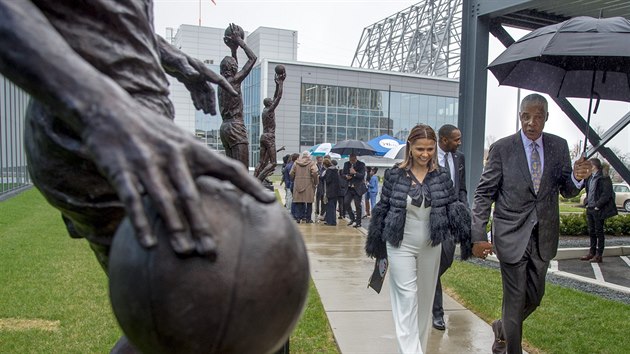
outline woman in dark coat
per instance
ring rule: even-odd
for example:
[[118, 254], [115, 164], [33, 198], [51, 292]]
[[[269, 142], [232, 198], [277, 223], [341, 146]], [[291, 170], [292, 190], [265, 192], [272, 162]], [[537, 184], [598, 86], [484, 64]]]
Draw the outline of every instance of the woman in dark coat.
[[340, 188], [340, 176], [336, 167], [332, 163], [330, 159], [324, 159], [323, 164], [325, 171], [323, 177], [325, 188], [325, 194], [327, 202], [323, 208], [325, 211], [325, 220], [326, 225], [334, 226], [337, 224], [336, 213], [336, 207], [338, 198], [342, 196]]
[[369, 256], [379, 258], [388, 257], [391, 300], [398, 345], [400, 353], [425, 353], [432, 314], [431, 310], [439, 268], [442, 241], [449, 238], [461, 243], [461, 256], [463, 260], [471, 255], [470, 231], [471, 223], [470, 214], [467, 206], [458, 200], [450, 176], [446, 170], [437, 165], [437, 136], [429, 125], [419, 124], [412, 129], [407, 140], [405, 160], [398, 166], [387, 171], [379, 202], [374, 206], [366, 243], [366, 251]]

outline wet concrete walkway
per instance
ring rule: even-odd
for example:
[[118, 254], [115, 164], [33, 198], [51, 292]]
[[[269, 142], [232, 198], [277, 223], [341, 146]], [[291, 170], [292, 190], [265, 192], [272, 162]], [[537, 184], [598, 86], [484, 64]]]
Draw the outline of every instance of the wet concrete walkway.
[[[397, 348], [389, 294], [388, 278], [380, 294], [367, 287], [368, 279], [373, 269], [373, 261], [366, 257], [363, 247], [365, 240], [364, 231], [346, 226], [346, 221], [341, 220], [337, 226], [328, 226], [321, 223], [298, 225], [307, 245], [311, 268], [311, 273], [339, 347], [343, 354], [356, 353], [397, 353]], [[445, 318], [448, 327], [445, 331], [431, 330], [427, 353], [489, 353], [493, 339], [491, 327], [478, 317], [445, 294], [444, 298]]]

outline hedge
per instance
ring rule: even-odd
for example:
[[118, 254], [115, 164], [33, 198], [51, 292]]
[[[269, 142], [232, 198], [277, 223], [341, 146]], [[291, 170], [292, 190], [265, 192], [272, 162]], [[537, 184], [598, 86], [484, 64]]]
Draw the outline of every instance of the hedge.
[[[582, 213], [569, 213], [560, 215], [560, 235], [569, 235], [573, 236], [584, 235], [588, 235], [588, 230], [586, 218], [586, 212]], [[604, 228], [604, 233], [607, 235], [615, 235], [619, 236], [624, 235], [630, 235], [630, 214], [626, 214], [624, 215], [617, 215], [606, 220]]]

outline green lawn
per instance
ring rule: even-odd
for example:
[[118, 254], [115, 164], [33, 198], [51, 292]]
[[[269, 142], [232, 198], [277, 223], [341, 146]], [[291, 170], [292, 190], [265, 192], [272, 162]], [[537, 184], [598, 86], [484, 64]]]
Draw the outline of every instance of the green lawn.
[[[121, 334], [109, 305], [106, 276], [96, 261], [87, 243], [83, 240], [72, 239], [68, 236], [58, 212], [47, 204], [39, 192], [33, 189], [0, 203], [0, 353], [108, 353]], [[290, 340], [291, 353], [339, 353], [316, 290], [311, 282], [308, 305]]]
[[[541, 305], [524, 323], [523, 337], [529, 347], [525, 349], [531, 353], [537, 351], [550, 354], [558, 353], [591, 354], [597, 353], [606, 354], [621, 354], [630, 352], [630, 305], [603, 299], [599, 297], [547, 283], [546, 292]], [[460, 303], [474, 312], [488, 323], [500, 317], [501, 309], [501, 278], [499, 270], [484, 267], [467, 262], [456, 261], [441, 279], [448, 293], [453, 295]]]
[[584, 212], [585, 209], [583, 207], [579, 207], [576, 203], [560, 203], [559, 205], [559, 209], [561, 213], [567, 213], [572, 212], [580, 213]]

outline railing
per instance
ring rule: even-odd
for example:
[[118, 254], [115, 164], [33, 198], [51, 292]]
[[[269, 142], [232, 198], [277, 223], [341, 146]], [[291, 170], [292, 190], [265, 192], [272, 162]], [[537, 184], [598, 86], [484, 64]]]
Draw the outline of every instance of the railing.
[[28, 172], [23, 140], [24, 126], [24, 117], [30, 97], [22, 90], [13, 83], [4, 77], [0, 75], [0, 199], [4, 196], [13, 193], [31, 185], [31, 181]]

